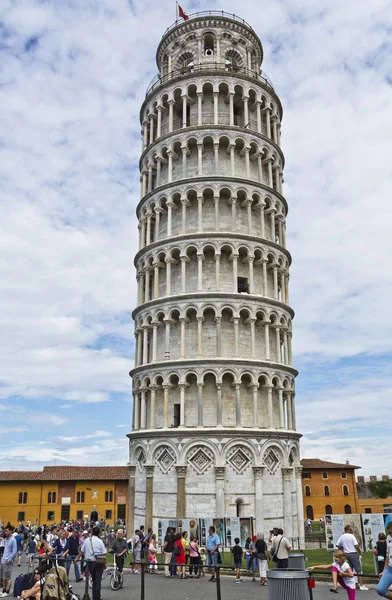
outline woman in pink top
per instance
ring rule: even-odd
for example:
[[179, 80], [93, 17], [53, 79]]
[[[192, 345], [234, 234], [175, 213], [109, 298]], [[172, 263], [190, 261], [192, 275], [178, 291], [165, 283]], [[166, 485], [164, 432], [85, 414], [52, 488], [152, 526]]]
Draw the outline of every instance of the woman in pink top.
[[199, 567], [197, 566], [201, 564], [200, 554], [198, 547], [197, 541], [194, 535], [191, 535], [190, 540], [189, 546], [190, 566], [189, 571], [190, 577], [193, 577], [193, 569], [196, 578], [200, 578], [199, 571]]

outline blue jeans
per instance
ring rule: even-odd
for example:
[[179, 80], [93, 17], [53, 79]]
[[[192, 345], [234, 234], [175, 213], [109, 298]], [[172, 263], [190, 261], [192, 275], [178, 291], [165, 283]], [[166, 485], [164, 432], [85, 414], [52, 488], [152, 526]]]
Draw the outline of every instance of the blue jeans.
[[[79, 564], [77, 561], [72, 564], [74, 564], [75, 578], [76, 580], [80, 579], [80, 573]], [[71, 560], [66, 560], [65, 564], [66, 568], [67, 576], [69, 579], [69, 573], [71, 565]], [[76, 559], [78, 555], [69, 555], [68, 554], [67, 559]]]
[[218, 553], [216, 550], [213, 554], [207, 553], [206, 559], [206, 563], [208, 567], [211, 567], [211, 571], [214, 573], [215, 572], [215, 568], [218, 564]]
[[380, 581], [377, 586], [376, 590], [377, 594], [383, 597], [385, 597], [388, 591], [389, 586], [392, 585], [392, 568], [391, 566], [387, 566], [382, 576]]

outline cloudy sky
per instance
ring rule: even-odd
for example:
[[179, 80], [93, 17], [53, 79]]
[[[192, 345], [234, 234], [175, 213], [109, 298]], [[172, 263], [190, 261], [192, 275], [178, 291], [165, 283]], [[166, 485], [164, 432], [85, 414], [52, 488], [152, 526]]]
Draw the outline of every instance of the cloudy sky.
[[[138, 113], [148, 83], [156, 73], [155, 50], [163, 32], [175, 19], [175, 0], [62, 0], [2, 0], [0, 4], [0, 278], [1, 282], [0, 391], [0, 469], [28, 469], [50, 464], [124, 464], [127, 459], [126, 433], [130, 428], [132, 408], [128, 373], [133, 363], [133, 331], [131, 312], [135, 302], [135, 276], [133, 266], [137, 228], [134, 214], [139, 192], [137, 165], [141, 145]], [[390, 315], [392, 288], [390, 263], [392, 202], [392, 13], [390, 0], [358, 0], [354, 3], [337, 0], [252, 0], [216, 2], [182, 0], [187, 13], [209, 8], [237, 12], [256, 29], [264, 46], [263, 70], [270, 76], [285, 108], [281, 142], [286, 155], [285, 192], [289, 203], [288, 242], [294, 260], [291, 275], [291, 302], [296, 311], [294, 326], [294, 363], [301, 373], [297, 380], [298, 429], [304, 433], [302, 456], [362, 464], [362, 475], [390, 473], [388, 430], [392, 415], [392, 322]]]

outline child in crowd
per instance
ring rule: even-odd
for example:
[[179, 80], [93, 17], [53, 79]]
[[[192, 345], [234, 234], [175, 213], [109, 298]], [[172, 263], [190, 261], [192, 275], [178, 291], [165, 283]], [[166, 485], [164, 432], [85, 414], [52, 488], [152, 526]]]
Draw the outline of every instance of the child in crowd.
[[236, 570], [236, 576], [235, 583], [243, 583], [244, 579], [241, 579], [241, 574], [242, 562], [243, 550], [240, 544], [240, 540], [239, 538], [235, 538], [235, 545], [232, 549], [233, 558]]
[[329, 589], [332, 593], [338, 593], [337, 586], [338, 582], [347, 592], [348, 600], [355, 600], [356, 594], [356, 585], [353, 571], [347, 561], [346, 556], [343, 551], [339, 550], [334, 553], [334, 563], [327, 565], [319, 565], [311, 567], [310, 570], [317, 569], [332, 569], [333, 588]]
[[27, 556], [29, 560], [29, 566], [32, 567], [33, 565], [33, 558], [35, 554], [37, 546], [35, 539], [31, 537], [29, 537], [27, 544]]
[[206, 564], [206, 555], [205, 548], [201, 548], [200, 551], [201, 566], [199, 571], [200, 575], [200, 576], [204, 577], [205, 575], [205, 570], [204, 568]]

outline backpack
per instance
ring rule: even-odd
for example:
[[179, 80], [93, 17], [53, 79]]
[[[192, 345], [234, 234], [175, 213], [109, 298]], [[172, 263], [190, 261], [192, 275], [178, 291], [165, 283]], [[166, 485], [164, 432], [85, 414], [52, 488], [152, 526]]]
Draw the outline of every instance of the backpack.
[[15, 598], [21, 595], [21, 593], [23, 589], [23, 585], [24, 575], [20, 575], [15, 579], [13, 589], [13, 595]]
[[176, 545], [174, 548], [174, 555], [176, 556], [180, 556], [181, 554], [181, 550], [179, 546], [180, 545]]
[[22, 585], [22, 591], [28, 590], [32, 588], [34, 586], [35, 582], [35, 578], [33, 573], [29, 573], [24, 575]]
[[41, 600], [67, 600], [69, 593], [68, 581], [65, 568], [60, 566], [55, 566], [48, 571], [45, 576], [45, 581], [42, 594], [41, 595]]

